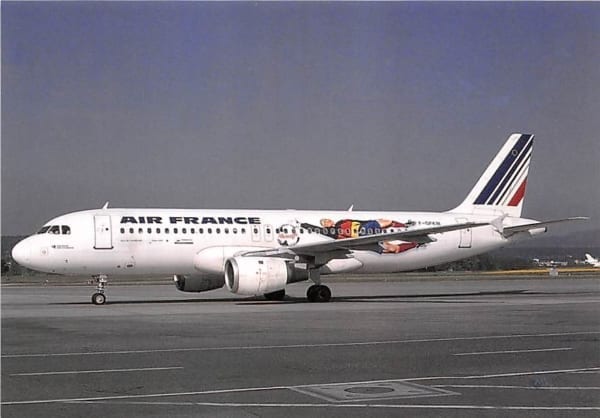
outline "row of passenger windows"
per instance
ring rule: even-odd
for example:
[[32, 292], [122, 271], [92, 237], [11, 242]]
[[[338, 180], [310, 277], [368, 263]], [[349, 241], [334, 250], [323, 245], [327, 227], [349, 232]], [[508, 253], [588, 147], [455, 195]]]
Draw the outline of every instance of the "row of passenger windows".
[[37, 233], [38, 234], [46, 234], [44, 233], [53, 234], [57, 234], [70, 235], [71, 233], [71, 229], [69, 226], [65, 225], [54, 225], [50, 226], [45, 226], [40, 229]]
[[[245, 235], [246, 231], [245, 227], [238, 230], [238, 228], [220, 228], [188, 228], [181, 228], [181, 233], [187, 234], [189, 230], [189, 234], [204, 234], [205, 232], [209, 234], [216, 233], [218, 234], [223, 233], [227, 234], [231, 233], [236, 234], [240, 233]], [[167, 234], [171, 232], [170, 228], [156, 228], [154, 229], [149, 227], [147, 228], [138, 228], [136, 233], [141, 234], [145, 232], [149, 234], [154, 233], [158, 234], [163, 233]], [[377, 228], [373, 229], [370, 228], [366, 230], [360, 229], [360, 235], [386, 233], [384, 232], [395, 233], [395, 229], [386, 230]], [[329, 231], [332, 234], [343, 234], [350, 235], [350, 229], [342, 229], [330, 228]], [[278, 228], [274, 230], [278, 235], [281, 231], [286, 234], [296, 232], [296, 229]], [[134, 234], [136, 232], [136, 228], [120, 228], [121, 235], [127, 232]], [[302, 234], [306, 233], [321, 232], [308, 229], [299, 228], [299, 232]], [[271, 234], [272, 230], [269, 226], [265, 230], [265, 234]], [[175, 234], [180, 233], [178, 228], [173, 228], [172, 231]], [[258, 234], [259, 230], [256, 226], [253, 230], [253, 234]]]
[[[170, 228], [154, 228], [156, 229], [150, 228], [138, 228], [136, 233], [142, 234], [145, 232], [149, 234], [152, 233], [156, 233], [158, 234], [163, 233], [167, 234], [171, 232]], [[237, 228], [215, 228], [214, 231], [216, 233], [222, 233], [230, 234], [228, 233], [239, 234], [237, 233], [245, 234], [247, 229], [243, 228], [239, 229]], [[214, 232], [212, 228], [198, 228], [196, 231], [196, 228], [190, 228], [189, 233], [193, 234], [197, 233], [201, 234], [206, 233], [210, 234]], [[188, 228], [182, 228], [180, 232], [184, 234], [188, 233]], [[175, 234], [179, 233], [179, 228], [173, 228], [172, 231]], [[135, 228], [129, 228], [128, 231], [130, 233], [134, 233], [136, 232]], [[127, 232], [126, 228], [121, 228], [120, 231], [122, 234]], [[258, 229], [256, 229], [252, 232], [258, 233]]]

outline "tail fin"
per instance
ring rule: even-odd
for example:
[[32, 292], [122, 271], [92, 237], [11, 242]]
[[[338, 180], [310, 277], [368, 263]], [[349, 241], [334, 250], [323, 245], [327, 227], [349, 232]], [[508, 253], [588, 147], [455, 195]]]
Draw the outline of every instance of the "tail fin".
[[509, 136], [506, 142], [484, 172], [464, 201], [457, 207], [449, 212], [475, 214], [481, 214], [504, 215], [520, 217], [524, 198], [529, 167], [533, 146], [534, 135], [516, 133]]

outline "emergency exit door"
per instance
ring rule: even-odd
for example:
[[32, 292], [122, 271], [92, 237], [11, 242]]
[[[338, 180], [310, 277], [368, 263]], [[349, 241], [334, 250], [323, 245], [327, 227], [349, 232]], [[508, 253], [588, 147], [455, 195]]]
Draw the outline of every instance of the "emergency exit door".
[[[468, 229], [463, 229], [459, 230], [460, 234], [459, 248], [471, 248], [472, 244], [472, 228], [466, 228]], [[469, 219], [463, 218], [458, 218], [456, 219], [458, 223], [467, 223]]]

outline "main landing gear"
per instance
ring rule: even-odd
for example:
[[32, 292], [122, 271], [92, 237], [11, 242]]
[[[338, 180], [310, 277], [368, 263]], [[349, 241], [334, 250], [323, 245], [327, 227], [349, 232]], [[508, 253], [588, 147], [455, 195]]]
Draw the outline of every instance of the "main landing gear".
[[307, 291], [307, 298], [309, 302], [329, 302], [331, 299], [331, 290], [326, 286], [321, 284], [320, 277], [320, 271], [317, 267], [316, 269], [310, 269], [308, 273], [309, 275], [309, 279], [313, 281], [315, 284], [309, 287]]
[[106, 301], [105, 291], [105, 287], [107, 283], [107, 275], [98, 275], [92, 277], [97, 284], [96, 288], [97, 292], [93, 294], [91, 300], [94, 305], [103, 305]]
[[329, 302], [331, 298], [331, 290], [327, 286], [323, 285], [313, 285], [308, 288], [307, 293], [307, 298], [309, 302]]

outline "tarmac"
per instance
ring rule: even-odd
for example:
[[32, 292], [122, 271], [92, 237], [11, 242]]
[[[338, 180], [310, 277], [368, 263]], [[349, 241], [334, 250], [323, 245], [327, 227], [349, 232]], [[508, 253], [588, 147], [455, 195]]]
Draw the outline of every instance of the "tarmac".
[[448, 276], [415, 276], [402, 280], [384, 276], [331, 280], [332, 302], [308, 303], [305, 298], [306, 282], [289, 285], [286, 300], [272, 303], [261, 298], [236, 297], [223, 289], [199, 294], [182, 293], [164, 282], [109, 286], [106, 306], [91, 305], [92, 286], [39, 284], [1, 286], [1, 417], [71, 417], [92, 416], [115, 417], [297, 417], [432, 416], [469, 417], [525, 416], [529, 417], [600, 416], [600, 274], [588, 273], [569, 277], [532, 277], [456, 275]]

